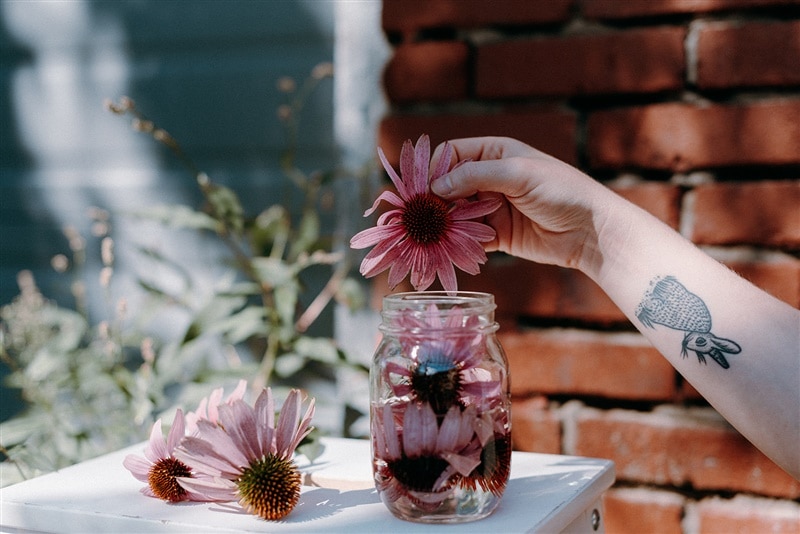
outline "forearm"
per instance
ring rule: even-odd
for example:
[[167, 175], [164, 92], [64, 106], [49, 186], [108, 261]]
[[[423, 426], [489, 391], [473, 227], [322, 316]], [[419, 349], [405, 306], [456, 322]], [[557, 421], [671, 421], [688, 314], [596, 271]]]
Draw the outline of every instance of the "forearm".
[[634, 324], [694, 387], [741, 433], [796, 478], [800, 478], [800, 370], [800, 312], [748, 283], [647, 213], [615, 197], [607, 197], [595, 218], [596, 240], [587, 242], [582, 270], [599, 284]]

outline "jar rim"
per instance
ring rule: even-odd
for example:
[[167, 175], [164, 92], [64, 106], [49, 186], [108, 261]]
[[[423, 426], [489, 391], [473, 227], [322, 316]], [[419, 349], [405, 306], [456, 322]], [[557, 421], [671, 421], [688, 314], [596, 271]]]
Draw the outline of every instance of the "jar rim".
[[445, 291], [417, 291], [390, 294], [383, 297], [383, 312], [406, 310], [425, 310], [433, 303], [441, 310], [445, 310], [455, 307], [478, 314], [491, 313], [496, 307], [493, 294], [484, 292], [466, 291], [449, 292]]

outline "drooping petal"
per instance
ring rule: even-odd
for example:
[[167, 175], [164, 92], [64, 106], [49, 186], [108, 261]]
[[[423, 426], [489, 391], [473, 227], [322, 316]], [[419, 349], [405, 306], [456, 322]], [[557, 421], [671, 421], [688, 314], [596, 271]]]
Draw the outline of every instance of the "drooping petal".
[[227, 479], [216, 477], [212, 479], [203, 479], [183, 477], [179, 477], [175, 480], [186, 490], [193, 493], [201, 495], [205, 500], [217, 502], [229, 502], [237, 500], [237, 488], [236, 484]]
[[387, 283], [390, 289], [394, 289], [408, 274], [411, 269], [411, 264], [401, 260], [396, 260], [391, 264]]
[[455, 220], [462, 220], [473, 219], [487, 215], [497, 210], [503, 204], [498, 197], [491, 197], [475, 201], [468, 201], [464, 199], [459, 199], [455, 201], [450, 213], [451, 217]]
[[399, 197], [394, 192], [388, 191], [383, 191], [377, 198], [374, 202], [372, 206], [363, 213], [364, 217], [371, 215], [379, 206], [381, 201], [386, 201], [393, 205], [401, 208], [404, 204], [403, 200]]
[[378, 151], [379, 158], [384, 168], [401, 196], [405, 198], [404, 194], [405, 190], [404, 184], [394, 169], [388, 161], [382, 149], [379, 146]]
[[137, 455], [130, 454], [126, 456], [123, 462], [123, 466], [130, 471], [133, 476], [138, 480], [144, 482], [148, 482], [148, 476], [152, 463]]
[[449, 261], [442, 261], [437, 269], [437, 274], [444, 290], [449, 293], [455, 293], [457, 290], [457, 280], [453, 264]]
[[494, 229], [487, 225], [473, 221], [458, 221], [453, 223], [452, 228], [452, 233], [461, 235], [468, 239], [470, 239], [481, 242], [490, 241], [496, 237], [496, 233]]
[[398, 240], [403, 238], [402, 229], [393, 225], [385, 225], [372, 227], [361, 231], [351, 238], [350, 244], [352, 248], [359, 249], [364, 248], [378, 244], [387, 239], [392, 238]]

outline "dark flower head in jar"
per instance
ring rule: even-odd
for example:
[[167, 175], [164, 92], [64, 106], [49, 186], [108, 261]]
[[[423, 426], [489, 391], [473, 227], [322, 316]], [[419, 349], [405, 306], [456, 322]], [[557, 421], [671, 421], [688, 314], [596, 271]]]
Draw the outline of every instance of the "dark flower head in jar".
[[[392, 499], [408, 497], [419, 506], [434, 508], [447, 498], [458, 480], [469, 475], [481, 466], [481, 447], [474, 429], [476, 415], [474, 407], [463, 410], [456, 406], [449, 409], [439, 425], [439, 419], [429, 404], [405, 403], [393, 406], [388, 404], [376, 409], [374, 431], [374, 452], [377, 459], [381, 460], [376, 477], [379, 489]], [[402, 426], [395, 424], [401, 414]]]
[[466, 314], [458, 307], [441, 311], [432, 303], [422, 319], [411, 314], [401, 315], [396, 319], [398, 327], [402, 328], [402, 333], [398, 335], [402, 353], [387, 362], [384, 369], [386, 381], [398, 397], [408, 397], [430, 405], [437, 415], [443, 415], [454, 405], [465, 407], [482, 399], [499, 397], [501, 384], [499, 379], [483, 367], [486, 351], [486, 337], [480, 331], [480, 324], [475, 316]]

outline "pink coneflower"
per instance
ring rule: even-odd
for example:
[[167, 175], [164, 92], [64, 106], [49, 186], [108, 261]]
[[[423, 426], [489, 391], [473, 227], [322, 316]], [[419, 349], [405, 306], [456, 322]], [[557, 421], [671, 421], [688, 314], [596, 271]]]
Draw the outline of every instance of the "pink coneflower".
[[[409, 498], [414, 504], [423, 508], [435, 508], [447, 498], [455, 483], [462, 477], [469, 476], [480, 464], [480, 447], [474, 431], [475, 410], [473, 406], [463, 411], [457, 406], [453, 406], [444, 417], [439, 425], [437, 416], [429, 404], [413, 402], [398, 406], [385, 405], [375, 413], [373, 422], [374, 452], [376, 459], [376, 481], [378, 489], [392, 502], [403, 497]], [[395, 410], [403, 408], [402, 427], [397, 427]]]
[[500, 380], [483, 367], [486, 354], [486, 337], [480, 333], [476, 334], [478, 318], [473, 315], [467, 315], [458, 307], [447, 310], [440, 310], [432, 303], [421, 320], [412, 314], [401, 314], [396, 320], [406, 333], [398, 335], [403, 351], [398, 356], [388, 359], [384, 368], [387, 382], [397, 396], [411, 396], [421, 402], [428, 402], [436, 414], [444, 415], [455, 403], [462, 406], [500, 396]]
[[271, 389], [265, 388], [252, 407], [240, 399], [220, 406], [218, 424], [207, 420], [198, 420], [198, 434], [185, 438], [175, 452], [175, 456], [195, 469], [197, 478], [180, 478], [179, 483], [188, 490], [202, 495], [208, 500], [225, 502], [236, 501], [248, 512], [269, 520], [279, 519], [290, 513], [297, 503], [300, 495], [301, 476], [292, 459], [295, 450], [301, 441], [311, 430], [310, 424], [314, 411], [314, 399], [311, 400], [305, 413], [301, 418], [302, 399], [299, 390], [291, 390], [282, 407], [276, 426], [274, 404]]
[[162, 433], [160, 419], [153, 425], [148, 445], [144, 451], [145, 459], [135, 455], [129, 455], [124, 459], [123, 464], [133, 475], [137, 479], [148, 484], [140, 490], [145, 495], [161, 499], [170, 502], [177, 502], [186, 500], [201, 501], [206, 500], [200, 495], [183, 487], [178, 483], [177, 478], [193, 477], [191, 468], [172, 454], [184, 435], [185, 429], [184, 414], [178, 409], [166, 441]]
[[414, 147], [409, 139], [402, 146], [400, 162], [401, 179], [388, 162], [382, 150], [378, 149], [380, 159], [395, 186], [397, 193], [388, 191], [381, 193], [365, 216], [372, 214], [383, 199], [395, 207], [380, 216], [375, 227], [360, 232], [351, 239], [350, 246], [359, 249], [375, 246], [362, 261], [360, 271], [367, 279], [389, 269], [388, 285], [393, 288], [411, 272], [411, 283], [417, 291], [426, 290], [438, 276], [445, 291], [454, 292], [458, 289], [454, 266], [470, 274], [477, 274], [487, 257], [481, 243], [493, 240], [496, 232], [489, 226], [472, 220], [494, 212], [501, 204], [499, 199], [493, 198], [476, 201], [459, 200], [449, 203], [431, 192], [429, 183], [448, 171], [453, 149], [448, 143], [429, 179], [430, 142], [427, 135], [422, 135]]
[[240, 380], [234, 390], [223, 403], [223, 399], [224, 388], [214, 389], [210, 395], [202, 399], [194, 412], [190, 412], [186, 414], [186, 428], [189, 434], [194, 434], [197, 430], [197, 422], [204, 419], [216, 424], [219, 417], [218, 407], [224, 404], [230, 404], [235, 401], [243, 399], [247, 386], [247, 380]]

